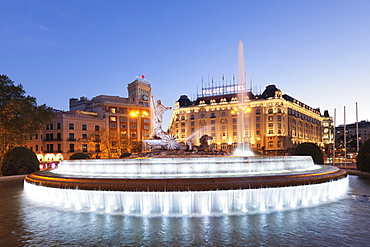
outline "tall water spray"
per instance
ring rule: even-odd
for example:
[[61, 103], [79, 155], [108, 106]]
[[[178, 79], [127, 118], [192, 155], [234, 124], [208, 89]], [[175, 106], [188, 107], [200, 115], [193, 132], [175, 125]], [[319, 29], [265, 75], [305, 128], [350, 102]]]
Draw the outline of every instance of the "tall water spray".
[[246, 105], [248, 98], [246, 94], [247, 90], [246, 77], [246, 73], [244, 59], [243, 45], [242, 41], [239, 41], [238, 50], [238, 63], [237, 80], [238, 88], [242, 89], [238, 91], [238, 96], [237, 94], [238, 99], [237, 120], [238, 125], [237, 126], [237, 138], [238, 144], [236, 149], [233, 154], [236, 156], [252, 156], [253, 152], [250, 150], [249, 139], [249, 120], [248, 113], [250, 110]]

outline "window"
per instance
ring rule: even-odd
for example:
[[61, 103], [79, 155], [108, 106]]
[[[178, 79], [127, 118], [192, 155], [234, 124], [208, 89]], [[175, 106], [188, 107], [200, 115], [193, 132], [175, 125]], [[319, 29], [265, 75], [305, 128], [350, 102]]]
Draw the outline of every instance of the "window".
[[273, 148], [274, 147], [273, 142], [274, 141], [269, 141], [268, 143], [268, 147], [271, 148]]
[[82, 134], [82, 139], [87, 139], [87, 134]]
[[256, 122], [260, 122], [260, 116], [257, 116], [256, 118]]
[[282, 113], [282, 112], [281, 108], [278, 108], [277, 111], [277, 113]]
[[259, 135], [260, 134], [260, 130], [257, 130], [256, 133], [256, 135]]
[[181, 116], [181, 120], [185, 120], [185, 116]]
[[273, 123], [269, 123], [268, 126], [268, 128], [273, 128]]
[[74, 152], [75, 151], [74, 144], [70, 144], [70, 149], [69, 150], [70, 152]]
[[256, 128], [259, 129], [260, 129], [260, 124], [258, 124], [260, 123], [256, 124]]
[[144, 129], [150, 130], [148, 129], [150, 129], [150, 126], [148, 125], [144, 125]]
[[82, 144], [82, 150], [83, 152], [87, 152], [88, 151], [88, 147], [87, 144]]
[[116, 108], [111, 108], [111, 113], [116, 113]]
[[136, 132], [131, 132], [131, 136], [132, 138], [136, 138]]
[[144, 119], [143, 122], [146, 123], [150, 123], [150, 120], [148, 119]]
[[121, 122], [126, 122], [127, 120], [127, 118], [123, 117], [121, 118], [120, 119]]
[[122, 124], [121, 127], [122, 128], [124, 129], [128, 127], [127, 126], [126, 124]]
[[95, 152], [100, 152], [100, 144], [95, 144]]
[[268, 121], [273, 121], [273, 116], [268, 116]]
[[122, 109], [119, 111], [123, 114], [126, 114], [126, 109]]
[[205, 114], [201, 114], [200, 117], [202, 119], [206, 118], [205, 117]]
[[271, 108], [269, 109], [268, 110], [268, 114], [272, 114], [273, 113], [273, 109]]
[[194, 121], [191, 121], [191, 126], [194, 126]]
[[261, 113], [260, 109], [256, 109], [256, 115], [260, 115]]
[[53, 130], [53, 123], [51, 123], [50, 126], [50, 130]]
[[226, 113], [224, 112], [222, 112], [221, 115], [221, 117], [226, 117]]
[[82, 124], [82, 130], [87, 130], [87, 125], [86, 124]]
[[35, 137], [35, 139], [38, 139], [38, 134], [36, 134]]
[[115, 116], [111, 116], [110, 118], [110, 122], [111, 121], [115, 122], [117, 119]]
[[38, 151], [38, 145], [35, 146], [35, 151]]
[[232, 122], [235, 123], [237, 123], [237, 118], [232, 118]]
[[95, 131], [100, 131], [100, 126], [96, 125], [95, 126]]
[[131, 124], [131, 129], [136, 129], [136, 124]]
[[70, 130], [74, 130], [74, 123], [69, 123], [69, 128]]
[[61, 129], [61, 123], [57, 123], [57, 129]]
[[269, 130], [268, 133], [269, 134], [273, 134], [273, 130]]
[[216, 117], [215, 113], [211, 113], [210, 119], [211, 118], [216, 118]]
[[190, 118], [192, 120], [194, 120], [194, 115], [191, 115]]
[[70, 141], [74, 141], [74, 133], [69, 133], [69, 139]]
[[281, 121], [282, 120], [282, 116], [281, 115], [277, 115], [277, 121]]
[[111, 123], [110, 126], [110, 128], [116, 128], [116, 124]]
[[216, 122], [216, 120], [211, 120], [211, 124], [214, 125]]

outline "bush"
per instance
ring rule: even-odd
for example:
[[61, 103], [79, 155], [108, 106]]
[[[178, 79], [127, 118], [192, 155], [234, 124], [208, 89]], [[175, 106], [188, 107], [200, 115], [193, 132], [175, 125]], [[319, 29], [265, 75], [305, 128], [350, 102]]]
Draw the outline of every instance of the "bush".
[[121, 158], [123, 158], [131, 156], [131, 153], [125, 152], [126, 153], [122, 153], [120, 157]]
[[3, 159], [2, 163], [1, 170], [2, 175], [6, 176], [15, 175], [30, 174], [40, 170], [39, 163], [36, 155], [33, 151], [28, 148], [24, 147], [13, 147], [6, 152]]
[[370, 172], [370, 139], [367, 139], [361, 147], [358, 154], [356, 158], [356, 165], [358, 170], [365, 172]]
[[74, 153], [74, 154], [70, 156], [70, 160], [84, 159], [88, 159], [90, 158], [88, 154], [84, 153]]
[[321, 150], [316, 144], [312, 143], [301, 143], [294, 149], [293, 154], [293, 155], [306, 156], [311, 156], [315, 164], [324, 164], [324, 159], [323, 154]]

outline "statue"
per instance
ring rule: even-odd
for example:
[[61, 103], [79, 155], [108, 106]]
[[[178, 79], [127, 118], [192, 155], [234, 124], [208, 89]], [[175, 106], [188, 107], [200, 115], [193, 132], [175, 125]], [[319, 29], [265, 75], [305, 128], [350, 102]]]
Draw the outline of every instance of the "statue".
[[158, 138], [163, 139], [167, 136], [167, 133], [164, 132], [162, 128], [162, 123], [163, 117], [162, 117], [165, 111], [168, 110], [172, 109], [172, 107], [165, 107], [161, 102], [161, 100], [157, 100], [157, 104], [154, 109], [154, 113], [153, 124], [154, 128], [153, 129], [153, 133], [152, 135]]
[[206, 134], [200, 137], [202, 138], [199, 139], [200, 145], [200, 150], [206, 151], [210, 151], [209, 145], [208, 142], [209, 140], [213, 140], [213, 137], [210, 136]]

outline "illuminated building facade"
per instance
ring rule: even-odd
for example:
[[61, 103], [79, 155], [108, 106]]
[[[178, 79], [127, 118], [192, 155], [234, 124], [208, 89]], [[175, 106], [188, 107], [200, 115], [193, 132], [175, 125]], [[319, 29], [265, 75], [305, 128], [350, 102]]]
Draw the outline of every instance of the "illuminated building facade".
[[237, 146], [238, 140], [238, 127], [241, 123], [237, 119], [243, 119], [243, 117], [238, 117], [242, 112], [244, 116], [244, 120], [242, 121], [247, 127], [241, 135], [245, 136], [252, 149], [268, 154], [281, 155], [291, 152], [294, 147], [300, 143], [307, 142], [315, 143], [322, 147], [323, 145], [323, 123], [324, 117], [320, 114], [320, 110], [312, 108], [288, 95], [284, 94], [274, 85], [268, 85], [261, 95], [255, 95], [250, 92], [246, 92], [242, 87], [236, 85], [232, 86], [222, 86], [224, 89], [214, 88], [202, 89], [202, 93], [195, 101], [191, 101], [186, 95], [181, 95], [179, 99], [175, 104], [175, 108], [172, 114], [169, 127], [170, 133], [176, 136], [180, 141], [184, 141], [191, 136], [195, 136], [194, 141], [198, 141], [199, 137], [205, 134], [214, 137], [210, 144], [215, 148], [231, 152]]
[[152, 126], [151, 115], [151, 86], [144, 80], [136, 80], [128, 85], [128, 98], [116, 96], [100, 95], [95, 97], [90, 100], [85, 97], [78, 99], [74, 98], [70, 99], [69, 104], [70, 111], [66, 112], [60, 111], [56, 111], [56, 116], [44, 130], [40, 130], [38, 134], [31, 139], [27, 144], [37, 155], [41, 162], [49, 162], [67, 159], [74, 153], [87, 153], [92, 158], [118, 158], [122, 153], [129, 152], [135, 152], [136, 149], [141, 149], [141, 141], [148, 139], [151, 133]]

